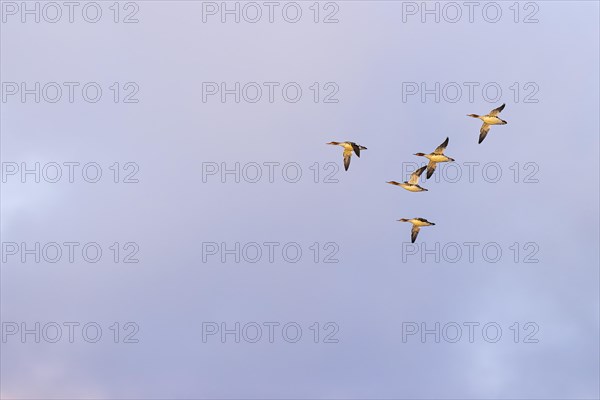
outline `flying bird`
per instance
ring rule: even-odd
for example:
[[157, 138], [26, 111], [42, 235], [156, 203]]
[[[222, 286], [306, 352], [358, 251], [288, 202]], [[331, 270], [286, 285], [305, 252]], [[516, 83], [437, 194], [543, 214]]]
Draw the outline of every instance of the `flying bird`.
[[350, 164], [351, 158], [353, 152], [360, 158], [360, 150], [366, 150], [367, 148], [363, 146], [357, 144], [353, 142], [330, 142], [326, 144], [333, 145], [341, 145], [344, 149], [343, 153], [344, 161], [344, 165], [346, 172], [348, 169]]
[[427, 180], [431, 177], [435, 170], [438, 162], [443, 162], [456, 161], [449, 157], [448, 157], [443, 154], [449, 142], [449, 138], [447, 136], [446, 140], [431, 153], [430, 154], [418, 153], [413, 154], [417, 156], [422, 156], [426, 157], [429, 161], [427, 168]]
[[483, 124], [480, 130], [479, 143], [480, 145], [486, 137], [490, 129], [490, 125], [503, 125], [507, 124], [507, 121], [500, 119], [498, 116], [503, 109], [505, 108], [505, 104], [502, 104], [499, 108], [493, 109], [490, 113], [486, 115], [480, 116], [476, 114], [468, 114], [468, 116], [482, 120]]
[[423, 188], [418, 184], [420, 176], [427, 167], [423, 166], [412, 173], [408, 181], [401, 183], [395, 181], [391, 181], [387, 182], [387, 183], [399, 186], [409, 191], [414, 192], [428, 191], [428, 189]]
[[406, 219], [402, 218], [404, 219], [400, 219], [397, 221], [404, 222], [409, 222], [413, 225], [411, 231], [411, 243], [414, 243], [417, 237], [421, 227], [426, 226], [430, 226], [435, 225], [435, 223], [427, 221], [427, 220], [423, 218], [418, 218]]

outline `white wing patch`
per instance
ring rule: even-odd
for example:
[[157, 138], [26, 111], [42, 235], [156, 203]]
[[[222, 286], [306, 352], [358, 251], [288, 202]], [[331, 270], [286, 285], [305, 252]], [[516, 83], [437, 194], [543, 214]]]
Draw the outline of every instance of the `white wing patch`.
[[480, 145], [486, 137], [490, 129], [490, 125], [484, 122], [480, 130], [479, 143]]
[[413, 243], [415, 242], [417, 237], [420, 230], [420, 227], [413, 225], [412, 229], [411, 230], [411, 242]]
[[417, 170], [412, 174], [411, 174], [410, 178], [408, 182], [409, 184], [414, 185], [418, 183], [420, 176], [427, 167], [425, 165]]

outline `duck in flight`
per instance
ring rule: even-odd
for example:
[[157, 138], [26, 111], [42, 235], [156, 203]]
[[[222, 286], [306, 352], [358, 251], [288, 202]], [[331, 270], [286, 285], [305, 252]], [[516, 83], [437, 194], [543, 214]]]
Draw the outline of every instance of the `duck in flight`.
[[427, 180], [431, 177], [435, 170], [438, 162], [451, 162], [456, 160], [446, 156], [443, 154], [449, 142], [449, 138], [447, 136], [446, 140], [431, 153], [430, 154], [418, 153], [413, 154], [417, 156], [422, 156], [426, 157], [429, 161], [427, 168]]
[[500, 119], [498, 116], [503, 109], [505, 108], [505, 104], [503, 104], [497, 108], [492, 110], [489, 114], [481, 116], [474, 114], [468, 114], [468, 116], [482, 120], [483, 124], [480, 130], [479, 143], [480, 145], [487, 135], [490, 129], [490, 125], [503, 125], [507, 124], [507, 121]]
[[353, 142], [330, 142], [326, 144], [333, 145], [341, 145], [344, 149], [343, 153], [344, 161], [344, 165], [346, 172], [348, 169], [350, 164], [351, 158], [353, 152], [360, 158], [360, 150], [366, 150], [367, 148], [363, 146], [357, 144]]
[[401, 183], [395, 181], [391, 181], [387, 182], [387, 183], [399, 186], [409, 191], [414, 192], [428, 191], [428, 189], [423, 188], [418, 184], [420, 176], [427, 167], [423, 166], [412, 173], [408, 181]]
[[421, 227], [426, 226], [430, 226], [435, 225], [435, 223], [427, 221], [427, 220], [423, 218], [418, 218], [406, 219], [402, 218], [404, 219], [400, 219], [397, 221], [404, 222], [409, 222], [413, 225], [411, 231], [411, 243], [414, 243], [417, 237]]

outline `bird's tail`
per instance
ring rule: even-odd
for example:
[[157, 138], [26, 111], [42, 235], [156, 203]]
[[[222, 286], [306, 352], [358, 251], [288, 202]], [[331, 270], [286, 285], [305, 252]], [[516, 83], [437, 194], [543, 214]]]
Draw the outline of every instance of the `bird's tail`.
[[476, 114], [470, 114], [466, 115], [474, 118], [479, 118], [480, 116]]

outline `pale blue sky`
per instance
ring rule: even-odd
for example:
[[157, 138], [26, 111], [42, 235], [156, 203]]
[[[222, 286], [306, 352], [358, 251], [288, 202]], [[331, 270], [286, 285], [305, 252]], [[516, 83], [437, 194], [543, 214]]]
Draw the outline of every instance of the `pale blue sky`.
[[[402, 23], [402, 2], [339, 1], [338, 24], [312, 23], [311, 2], [302, 2], [303, 18], [299, 23], [220, 23], [216, 18], [202, 24], [202, 2], [139, 2], [138, 24], [114, 24], [106, 1], [100, 23], [24, 23], [9, 18], [1, 27], [1, 82], [99, 82], [105, 91], [101, 102], [21, 103], [13, 99], [1, 104], [1, 157], [3, 162], [98, 162], [107, 176], [98, 183], [21, 183], [14, 179], [2, 184], [2, 242], [100, 242], [107, 257], [101, 263], [20, 263], [16, 257], [1, 266], [2, 322], [98, 321], [105, 334], [100, 343], [21, 343], [12, 336], [1, 346], [1, 394], [12, 398], [599, 398], [599, 56], [598, 2], [540, 2], [535, 24], [513, 23], [510, 2], [500, 2], [504, 18], [492, 25], [476, 15], [475, 23], [421, 23], [417, 17]], [[384, 183], [401, 179], [402, 163], [420, 161], [413, 153], [431, 151], [449, 135], [448, 155], [460, 162], [498, 162], [506, 177], [494, 185], [477, 178], [474, 183], [425, 182], [427, 193], [411, 193]], [[408, 241], [410, 227], [394, 220], [420, 216], [438, 224], [422, 230], [417, 243], [496, 242], [506, 251], [500, 262], [423, 263], [416, 257], [402, 263], [402, 243]], [[202, 242], [268, 242], [299, 242], [306, 254], [300, 263], [202, 263]], [[306, 92], [299, 103], [202, 103], [202, 82], [299, 82]], [[298, 183], [222, 183], [216, 178], [202, 184], [202, 162], [298, 162], [306, 176]], [[298, 322], [305, 332], [301, 342], [201, 343], [203, 322]], [[421, 343], [418, 339], [402, 343], [402, 322], [498, 322], [505, 334], [500, 342]], [[497, 103], [486, 102], [479, 94], [473, 102], [402, 101], [402, 82], [497, 82], [505, 93]], [[312, 183], [310, 165], [332, 161], [342, 165], [341, 149], [324, 145], [331, 140], [352, 140], [369, 148], [345, 172], [340, 167], [338, 184]], [[480, 123], [464, 115], [485, 113], [504, 102], [507, 126], [493, 127], [484, 144], [477, 145]], [[139, 164], [138, 184], [112, 184], [108, 167], [116, 161]], [[132, 241], [139, 244], [138, 264], [113, 264], [108, 245]], [[134, 320], [140, 327], [137, 344], [113, 344], [109, 325]], [[109, 85], [133, 81], [139, 85], [139, 104], [113, 104]], [[315, 322], [337, 322], [339, 344], [314, 344], [308, 327]], [[337, 82], [338, 104], [314, 104], [308, 87], [314, 82]], [[313, 263], [308, 247], [314, 242], [339, 244], [338, 264]], [[534, 161], [539, 167], [537, 184], [512, 183], [508, 166]], [[533, 321], [540, 327], [537, 344], [513, 343], [510, 325]], [[508, 249], [514, 242], [538, 244], [538, 264], [514, 263]], [[514, 102], [509, 86], [533, 81], [539, 88], [537, 103]]]

